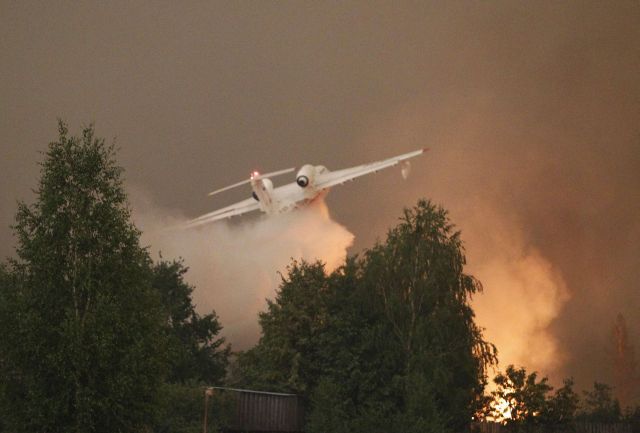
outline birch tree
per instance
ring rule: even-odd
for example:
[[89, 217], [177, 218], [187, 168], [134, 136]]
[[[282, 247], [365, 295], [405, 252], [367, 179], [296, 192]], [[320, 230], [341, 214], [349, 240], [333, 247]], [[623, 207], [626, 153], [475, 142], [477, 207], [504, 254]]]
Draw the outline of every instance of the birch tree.
[[9, 307], [3, 309], [2, 326], [2, 383], [4, 418], [9, 430], [19, 432], [117, 432], [138, 431], [150, 423], [154, 413], [157, 388], [162, 379], [165, 362], [163, 352], [164, 342], [163, 317], [157, 296], [151, 287], [150, 261], [147, 252], [139, 244], [139, 232], [130, 221], [130, 213], [122, 183], [122, 169], [116, 164], [114, 147], [95, 137], [93, 126], [85, 128], [80, 137], [70, 136], [66, 124], [59, 122], [59, 138], [48, 146], [41, 164], [41, 175], [33, 205], [19, 203], [14, 229], [17, 240], [17, 258], [10, 265], [13, 282], [5, 292]]

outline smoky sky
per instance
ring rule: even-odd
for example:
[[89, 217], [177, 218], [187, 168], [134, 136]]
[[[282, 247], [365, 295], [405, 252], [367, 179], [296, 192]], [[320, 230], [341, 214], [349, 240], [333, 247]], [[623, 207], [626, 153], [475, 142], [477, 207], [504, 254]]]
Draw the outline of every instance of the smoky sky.
[[[554, 370], [542, 372], [557, 378], [570, 375], [583, 382], [611, 379], [611, 331], [618, 312], [626, 317], [633, 343], [640, 348], [640, 2], [623, 0], [615, 2], [584, 1], [550, 2], [246, 2], [0, 2], [0, 130], [2, 157], [0, 164], [0, 254], [13, 254], [12, 223], [17, 200], [32, 200], [41, 153], [56, 136], [56, 118], [67, 120], [73, 133], [93, 122], [99, 135], [117, 143], [128, 187], [142, 189], [159, 206], [195, 216], [246, 197], [246, 190], [208, 198], [206, 192], [243, 179], [252, 169], [275, 170], [314, 162], [335, 170], [428, 146], [430, 151], [413, 162], [412, 176], [404, 183], [397, 171], [383, 172], [333, 190], [326, 199], [332, 217], [356, 236], [351, 255], [371, 245], [396, 223], [402, 209], [427, 196], [448, 209], [468, 246], [469, 270], [502, 254], [544, 270], [557, 284], [548, 320], [540, 325], [556, 343]], [[510, 308], [527, 315], [527, 307], [496, 269], [484, 292], [508, 301], [483, 307], [486, 315], [498, 318]], [[532, 283], [525, 288], [528, 295], [545, 295]], [[487, 232], [502, 239], [488, 247]], [[517, 279], [527, 280], [525, 264]], [[513, 325], [504, 319], [503, 331]]]

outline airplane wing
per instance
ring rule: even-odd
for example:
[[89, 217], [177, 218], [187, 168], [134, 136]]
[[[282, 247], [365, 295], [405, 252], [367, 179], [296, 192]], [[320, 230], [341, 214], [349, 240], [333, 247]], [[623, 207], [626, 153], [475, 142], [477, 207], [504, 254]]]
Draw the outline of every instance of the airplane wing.
[[319, 190], [326, 189], [336, 185], [340, 185], [346, 182], [367, 174], [374, 173], [383, 169], [397, 165], [400, 162], [422, 154], [426, 149], [421, 149], [416, 151], [411, 152], [384, 160], [345, 169], [327, 172], [316, 177], [314, 186]]
[[185, 226], [185, 228], [190, 228], [215, 221], [247, 213], [259, 209], [259, 204], [254, 198], [249, 198], [234, 204], [203, 215], [188, 222]]

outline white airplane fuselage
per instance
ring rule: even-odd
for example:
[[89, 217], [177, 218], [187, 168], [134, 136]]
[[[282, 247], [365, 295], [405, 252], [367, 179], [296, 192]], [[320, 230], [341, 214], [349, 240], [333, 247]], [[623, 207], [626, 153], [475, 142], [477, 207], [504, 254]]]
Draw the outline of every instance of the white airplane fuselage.
[[302, 188], [297, 183], [291, 183], [274, 188], [271, 180], [267, 178], [252, 179], [251, 184], [253, 192], [252, 197], [257, 200], [261, 210], [267, 214], [272, 214], [285, 213], [297, 208], [326, 195], [328, 191], [327, 189], [319, 190], [315, 189], [312, 185]]

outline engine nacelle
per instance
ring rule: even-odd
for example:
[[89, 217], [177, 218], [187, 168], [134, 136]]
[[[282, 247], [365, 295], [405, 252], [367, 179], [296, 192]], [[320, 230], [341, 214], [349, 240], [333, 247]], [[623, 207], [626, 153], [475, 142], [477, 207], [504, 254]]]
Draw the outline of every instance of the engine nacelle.
[[311, 165], [307, 164], [302, 167], [298, 172], [296, 176], [296, 183], [302, 188], [306, 188], [314, 183], [315, 179], [316, 169]]
[[256, 201], [260, 202], [262, 197], [271, 197], [274, 188], [271, 180], [267, 178], [263, 178], [256, 182], [253, 186], [254, 189], [251, 195]]
[[265, 178], [263, 179], [262, 180], [262, 191], [263, 191], [270, 195], [273, 191], [274, 190], [273, 183], [270, 178]]
[[271, 180], [267, 178], [261, 178], [255, 179], [254, 177], [251, 181], [253, 191], [252, 195], [254, 199], [258, 201], [261, 210], [267, 213], [273, 213], [273, 184]]

